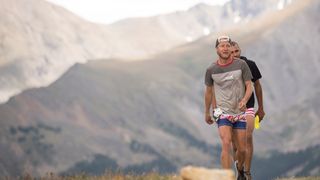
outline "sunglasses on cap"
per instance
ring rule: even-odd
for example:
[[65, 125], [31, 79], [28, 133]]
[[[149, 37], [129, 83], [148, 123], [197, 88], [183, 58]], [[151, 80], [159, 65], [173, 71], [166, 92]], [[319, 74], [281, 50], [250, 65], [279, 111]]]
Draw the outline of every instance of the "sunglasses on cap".
[[225, 42], [231, 42], [231, 40], [229, 36], [221, 36], [217, 38], [216, 43], [216, 47], [220, 44], [218, 43]]

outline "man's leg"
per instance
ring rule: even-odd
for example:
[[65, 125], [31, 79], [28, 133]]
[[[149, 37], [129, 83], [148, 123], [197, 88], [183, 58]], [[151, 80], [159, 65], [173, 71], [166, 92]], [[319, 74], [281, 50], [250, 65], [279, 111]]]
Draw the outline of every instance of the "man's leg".
[[246, 139], [247, 143], [246, 147], [245, 164], [245, 171], [250, 173], [251, 168], [251, 164], [253, 153], [253, 140], [254, 122], [254, 116], [252, 115], [248, 115], [246, 116], [247, 124], [247, 135]]
[[244, 129], [233, 129], [233, 133], [235, 140], [236, 143], [235, 144], [237, 149], [236, 154], [236, 158], [238, 162], [237, 165], [238, 165], [237, 169], [242, 171], [245, 159], [246, 149], [246, 130]]
[[233, 150], [232, 155], [232, 160], [234, 161], [230, 162], [234, 165], [234, 169], [236, 172], [236, 178], [237, 176], [237, 162], [238, 164], [237, 158], [237, 154], [236, 156], [237, 152], [237, 142], [235, 138], [234, 134], [232, 134], [232, 152]]
[[227, 125], [221, 125], [223, 126], [219, 126], [219, 133], [221, 141], [222, 146], [221, 159], [222, 168], [226, 169], [230, 169], [231, 167], [231, 157], [230, 155], [231, 145], [232, 127]]
[[236, 142], [237, 144], [235, 137], [236, 136], [232, 136], [232, 146], [233, 152], [232, 157], [233, 155], [233, 160], [234, 162], [237, 161], [236, 154], [237, 149]]

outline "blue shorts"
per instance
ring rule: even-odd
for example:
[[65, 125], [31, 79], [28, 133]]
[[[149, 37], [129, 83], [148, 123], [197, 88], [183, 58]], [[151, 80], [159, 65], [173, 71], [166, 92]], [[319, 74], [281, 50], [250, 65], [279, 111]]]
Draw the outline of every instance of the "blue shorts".
[[246, 122], [242, 121], [237, 121], [233, 123], [227, 119], [218, 119], [217, 123], [218, 125], [218, 129], [221, 126], [231, 126], [233, 130], [234, 129], [246, 129]]

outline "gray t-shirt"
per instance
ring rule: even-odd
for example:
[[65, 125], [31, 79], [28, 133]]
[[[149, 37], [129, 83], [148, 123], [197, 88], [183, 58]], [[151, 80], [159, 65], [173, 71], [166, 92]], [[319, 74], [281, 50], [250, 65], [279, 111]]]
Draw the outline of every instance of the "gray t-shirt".
[[244, 60], [234, 59], [230, 64], [224, 65], [220, 65], [216, 62], [209, 66], [206, 72], [205, 79], [205, 83], [208, 87], [214, 85], [214, 89], [217, 105], [217, 107], [221, 108], [224, 112], [228, 114], [233, 115], [241, 113], [238, 107], [238, 104], [245, 94], [245, 81], [251, 81], [252, 75], [248, 66]]

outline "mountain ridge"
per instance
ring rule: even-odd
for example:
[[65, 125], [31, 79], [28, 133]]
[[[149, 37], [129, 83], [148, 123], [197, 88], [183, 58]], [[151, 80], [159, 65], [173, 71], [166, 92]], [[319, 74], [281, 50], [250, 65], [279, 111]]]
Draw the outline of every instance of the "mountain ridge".
[[[19, 93], [27, 88], [47, 86], [53, 82], [75, 63], [84, 63], [92, 59], [120, 58], [134, 60], [140, 60], [155, 54], [196, 39], [229, 25], [233, 24], [232, 20], [233, 16], [232, 11], [222, 12], [227, 6], [216, 7], [203, 4], [189, 10], [147, 18], [141, 18], [122, 21], [109, 25], [96, 24], [83, 20], [60, 6], [52, 4], [43, 0], [22, 1], [14, 0], [10, 1], [6, 0], [1, 0], [0, 13], [3, 18], [0, 21], [1, 26], [0, 33], [1, 40], [0, 75], [4, 78], [0, 80], [3, 85], [0, 90], [0, 102], [6, 102], [8, 98]], [[222, 15], [224, 16], [223, 20], [219, 20]], [[265, 10], [260, 8], [261, 13]]]

